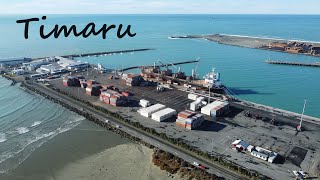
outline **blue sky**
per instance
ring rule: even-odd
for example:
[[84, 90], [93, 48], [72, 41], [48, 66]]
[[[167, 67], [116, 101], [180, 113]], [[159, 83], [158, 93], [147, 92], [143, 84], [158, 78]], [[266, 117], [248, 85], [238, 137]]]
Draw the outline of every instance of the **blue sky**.
[[1, 2], [0, 9], [0, 14], [320, 14], [320, 0], [238, 0], [5, 0], [5, 2]]

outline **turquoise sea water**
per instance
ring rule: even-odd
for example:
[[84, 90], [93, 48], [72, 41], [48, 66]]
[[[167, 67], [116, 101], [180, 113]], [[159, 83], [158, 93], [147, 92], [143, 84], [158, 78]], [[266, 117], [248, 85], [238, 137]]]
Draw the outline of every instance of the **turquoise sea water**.
[[[126, 49], [139, 48], [156, 48], [152, 51], [102, 57], [81, 58], [80, 60], [92, 63], [101, 63], [107, 67], [123, 67], [140, 64], [150, 64], [159, 59], [163, 62], [172, 62], [193, 59], [200, 57], [201, 62], [197, 72], [201, 78], [213, 65], [219, 73], [221, 71], [222, 82], [232, 90], [239, 98], [300, 113], [302, 109], [304, 99], [308, 99], [306, 114], [313, 116], [320, 117], [320, 68], [269, 65], [264, 63], [265, 59], [288, 60], [306, 62], [318, 62], [320, 58], [236, 47], [218, 44], [203, 40], [170, 40], [167, 36], [194, 34], [209, 34], [218, 33], [265, 37], [301, 40], [314, 41], [320, 42], [320, 25], [320, 16], [286, 15], [48, 15], [46, 20], [31, 24], [29, 37], [28, 41], [23, 38], [23, 25], [14, 23], [18, 19], [37, 17], [42, 18], [38, 15], [22, 16], [0, 16], [0, 32], [1, 36], [0, 49], [0, 58], [23, 56], [32, 57], [51, 56], [78, 53]], [[132, 38], [126, 37], [122, 39], [116, 39], [116, 30], [111, 30], [104, 41], [100, 36], [86, 38], [63, 38], [42, 40], [39, 36], [39, 25], [44, 24], [48, 32], [55, 24], [66, 25], [76, 24], [80, 29], [90, 22], [94, 22], [99, 28], [104, 23], [117, 25], [121, 23], [125, 25], [132, 24], [132, 31], [138, 34]], [[186, 65], [181, 68], [190, 74], [193, 65]]]

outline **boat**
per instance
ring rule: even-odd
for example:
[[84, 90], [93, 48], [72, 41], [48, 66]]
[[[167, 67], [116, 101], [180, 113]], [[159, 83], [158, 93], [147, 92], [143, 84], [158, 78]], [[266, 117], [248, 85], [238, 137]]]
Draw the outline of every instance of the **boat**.
[[220, 73], [216, 73], [215, 70], [215, 68], [212, 68], [212, 71], [206, 74], [203, 78], [204, 78], [204, 82], [203, 86], [209, 88], [221, 88], [222, 84], [221, 86], [220, 75]]

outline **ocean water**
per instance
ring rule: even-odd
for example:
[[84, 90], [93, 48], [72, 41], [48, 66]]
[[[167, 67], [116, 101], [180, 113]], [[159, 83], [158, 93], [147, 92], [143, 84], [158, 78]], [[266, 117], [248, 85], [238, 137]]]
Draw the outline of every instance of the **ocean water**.
[[73, 128], [80, 124], [85, 119], [82, 117], [65, 109], [61, 106], [53, 103], [39, 95], [30, 94], [24, 90], [20, 89], [18, 85], [14, 86], [10, 86], [11, 82], [3, 78], [0, 78], [0, 91], [2, 94], [0, 97], [0, 168], [0, 174], [9, 172], [17, 167], [36, 150], [42, 146], [43, 144], [57, 135]]
[[[101, 51], [142, 48], [156, 48], [151, 51], [101, 57], [80, 58], [79, 60], [94, 63], [101, 63], [108, 68], [123, 67], [140, 64], [151, 64], [159, 59], [163, 62], [172, 62], [200, 58], [201, 61], [196, 73], [201, 77], [207, 73], [214, 66], [221, 74], [222, 82], [239, 98], [296, 112], [301, 113], [304, 99], [308, 100], [305, 114], [313, 116], [320, 117], [320, 72], [319, 68], [283, 66], [271, 65], [263, 62], [268, 59], [300, 61], [305, 62], [318, 62], [320, 58], [237, 47], [219, 44], [203, 40], [192, 40], [188, 39], [170, 40], [168, 36], [177, 35], [200, 34], [210, 34], [217, 33], [297, 40], [313, 41], [320, 42], [320, 26], [316, 26], [320, 21], [320, 16], [316, 15], [48, 15], [46, 20], [30, 24], [29, 39], [25, 40], [23, 36], [23, 25], [14, 23], [18, 19], [37, 17], [41, 18], [40, 15], [12, 15], [0, 17], [0, 34], [1, 38], [0, 47], [0, 58], [23, 56], [32, 57], [37, 57]], [[55, 24], [68, 25], [76, 24], [80, 30], [89, 22], [94, 22], [98, 29], [103, 24], [132, 25], [132, 32], [138, 33], [134, 38], [126, 37], [119, 40], [116, 36], [116, 30], [112, 30], [107, 34], [107, 39], [103, 39], [99, 36], [92, 36], [86, 39], [72, 37], [66, 38], [62, 37], [58, 39], [50, 38], [43, 41], [39, 36], [39, 26], [44, 24], [46, 32], [50, 31]], [[182, 70], [190, 74], [195, 64], [182, 65]]]

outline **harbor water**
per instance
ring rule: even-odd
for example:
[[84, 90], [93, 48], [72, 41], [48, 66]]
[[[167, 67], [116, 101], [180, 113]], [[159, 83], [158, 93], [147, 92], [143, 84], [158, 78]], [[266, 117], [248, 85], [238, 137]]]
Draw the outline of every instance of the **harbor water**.
[[[283, 66], [273, 65], [264, 63], [267, 59], [304, 62], [319, 62], [320, 58], [307, 56], [229, 46], [198, 39], [168, 39], [169, 35], [210, 34], [217, 33], [239, 35], [320, 42], [319, 27], [314, 25], [320, 21], [320, 16], [316, 15], [53, 15], [47, 16], [47, 20], [30, 24], [29, 37], [28, 41], [23, 38], [23, 25], [14, 23], [17, 19], [30, 18], [29, 16], [8, 15], [0, 17], [1, 24], [0, 34], [5, 34], [0, 44], [0, 58], [25, 56], [30, 57], [36, 57], [83, 53], [138, 48], [156, 48], [151, 51], [115, 55], [109, 56], [81, 58], [77, 60], [93, 63], [101, 63], [108, 68], [118, 68], [136, 65], [151, 65], [155, 61], [160, 60], [166, 63], [194, 59], [200, 57], [201, 61], [197, 70], [198, 77], [203, 77], [213, 66], [221, 74], [222, 82], [239, 98], [300, 113], [302, 110], [304, 99], [308, 100], [305, 114], [320, 118], [320, 80], [319, 82], [320, 73], [319, 68]], [[99, 29], [104, 23], [108, 25], [115, 24], [132, 25], [132, 31], [138, 34], [132, 38], [126, 36], [120, 40], [116, 36], [116, 30], [110, 30], [106, 39], [102, 39], [102, 35], [88, 38], [62, 37], [56, 39], [52, 37], [43, 41], [39, 36], [39, 26], [44, 24], [46, 33], [50, 31], [55, 24], [70, 26], [75, 23], [80, 31], [88, 22], [94, 22]], [[195, 64], [182, 65], [182, 70], [190, 74]]]

